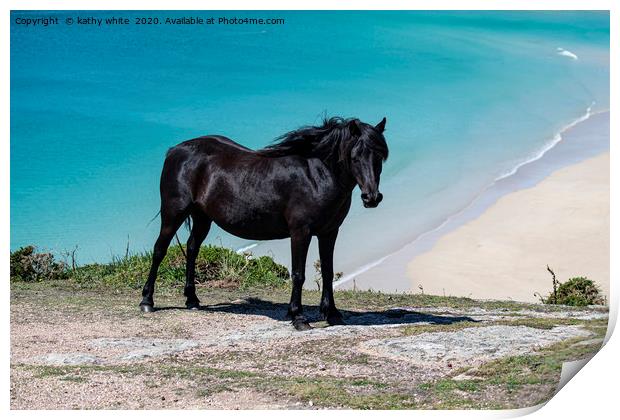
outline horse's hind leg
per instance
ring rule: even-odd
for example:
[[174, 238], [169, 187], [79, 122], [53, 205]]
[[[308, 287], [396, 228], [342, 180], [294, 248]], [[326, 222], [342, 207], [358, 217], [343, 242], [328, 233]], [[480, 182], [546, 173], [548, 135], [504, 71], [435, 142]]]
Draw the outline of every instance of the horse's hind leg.
[[168, 210], [162, 209], [161, 218], [162, 223], [159, 236], [154, 246], [152, 262], [147, 281], [144, 286], [142, 294], [143, 298], [140, 304], [140, 309], [144, 312], [150, 312], [154, 311], [154, 303], [153, 298], [155, 282], [159, 266], [166, 255], [168, 247], [174, 235], [188, 215], [185, 211], [173, 212]]
[[205, 217], [196, 215], [192, 217], [193, 225], [187, 244], [186, 280], [184, 291], [184, 295], [186, 296], [186, 307], [189, 309], [199, 309], [199, 300], [196, 295], [195, 282], [195, 263], [202, 243], [206, 237], [210, 229], [211, 221]]

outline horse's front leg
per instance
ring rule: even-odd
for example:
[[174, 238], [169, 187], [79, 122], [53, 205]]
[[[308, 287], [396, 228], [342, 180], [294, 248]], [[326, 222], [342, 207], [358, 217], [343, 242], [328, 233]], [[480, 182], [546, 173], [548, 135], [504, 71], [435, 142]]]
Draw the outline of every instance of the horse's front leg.
[[319, 251], [321, 266], [322, 286], [322, 295], [320, 305], [320, 310], [323, 317], [327, 321], [329, 325], [343, 325], [344, 323], [341, 313], [336, 309], [333, 292], [333, 256], [336, 239], [338, 234], [338, 230], [326, 234], [318, 237], [319, 245]]
[[292, 321], [293, 326], [298, 330], [307, 330], [311, 328], [306, 318], [304, 317], [302, 307], [302, 290], [305, 279], [305, 272], [307, 253], [311, 239], [311, 235], [308, 228], [294, 230], [291, 233], [291, 242], [292, 264], [291, 276], [292, 278], [292, 292], [288, 312], [288, 316]]

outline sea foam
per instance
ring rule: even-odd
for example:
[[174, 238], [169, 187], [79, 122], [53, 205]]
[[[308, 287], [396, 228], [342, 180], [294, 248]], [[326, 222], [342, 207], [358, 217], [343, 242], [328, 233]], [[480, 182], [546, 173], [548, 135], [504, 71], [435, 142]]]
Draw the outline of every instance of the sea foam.
[[595, 103], [594, 102], [587, 108], [585, 113], [560, 129], [550, 140], [543, 145], [543, 147], [524, 160], [519, 162], [509, 170], [503, 173], [495, 179], [495, 182], [513, 175], [523, 166], [540, 159], [550, 150], [558, 144], [562, 139], [562, 134], [576, 125], [588, 119], [592, 114], [592, 108]]
[[578, 56], [572, 52], [559, 47], [557, 49], [557, 54], [559, 55], [568, 57], [574, 60], [578, 60]]

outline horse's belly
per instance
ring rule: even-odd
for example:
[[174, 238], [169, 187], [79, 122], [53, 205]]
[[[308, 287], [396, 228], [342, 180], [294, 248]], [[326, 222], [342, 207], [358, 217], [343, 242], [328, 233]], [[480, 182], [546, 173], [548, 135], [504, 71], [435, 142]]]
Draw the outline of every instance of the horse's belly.
[[232, 235], [251, 240], [264, 240], [281, 239], [289, 237], [288, 227], [284, 219], [274, 215], [256, 215], [243, 220], [232, 220], [226, 217], [216, 218], [213, 221], [221, 228]]

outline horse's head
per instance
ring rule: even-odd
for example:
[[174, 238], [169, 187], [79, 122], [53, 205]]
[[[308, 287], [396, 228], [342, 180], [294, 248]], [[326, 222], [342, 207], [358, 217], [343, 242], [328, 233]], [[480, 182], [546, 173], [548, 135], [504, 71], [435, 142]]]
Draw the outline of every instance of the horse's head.
[[349, 121], [349, 129], [353, 137], [357, 139], [350, 152], [350, 169], [353, 176], [362, 193], [361, 198], [365, 208], [371, 208], [377, 207], [384, 197], [379, 191], [380, 176], [383, 162], [388, 158], [388, 149], [386, 141], [383, 135], [387, 118], [383, 118], [381, 122], [374, 126], [355, 120]]
[[296, 155], [308, 158], [318, 158], [339, 175], [344, 175], [346, 184], [354, 186], [353, 182], [359, 186], [362, 192], [361, 197], [365, 207], [369, 208], [376, 207], [381, 202], [383, 197], [379, 190], [379, 184], [382, 165], [388, 156], [388, 147], [383, 134], [386, 123], [386, 117], [374, 127], [357, 119], [344, 119], [340, 117], [325, 118], [321, 126], [306, 126], [287, 133], [279, 137], [278, 142], [256, 152], [262, 156], [277, 157]]

